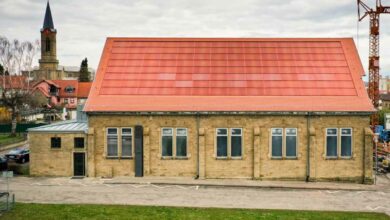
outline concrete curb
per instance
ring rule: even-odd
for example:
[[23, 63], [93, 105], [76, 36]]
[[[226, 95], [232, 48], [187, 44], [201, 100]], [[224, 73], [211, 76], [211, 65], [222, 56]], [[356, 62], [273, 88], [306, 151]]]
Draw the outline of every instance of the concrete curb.
[[381, 189], [375, 188], [353, 188], [343, 187], [311, 186], [302, 186], [280, 185], [262, 185], [240, 184], [230, 184], [208, 183], [188, 183], [180, 182], [176, 183], [172, 182], [158, 182], [160, 181], [152, 182], [154, 181], [146, 182], [128, 181], [124, 182], [116, 181], [104, 181], [104, 184], [130, 184], [151, 185], [149, 184], [158, 185], [167, 185], [190, 186], [194, 186], [214, 188], [240, 188], [263, 189], [274, 189], [297, 190], [321, 190], [344, 191], [378, 191]]
[[26, 140], [24, 141], [15, 143], [8, 145], [7, 145], [0, 147], [0, 151], [3, 151], [11, 149], [17, 147], [22, 146], [28, 143], [28, 140]]

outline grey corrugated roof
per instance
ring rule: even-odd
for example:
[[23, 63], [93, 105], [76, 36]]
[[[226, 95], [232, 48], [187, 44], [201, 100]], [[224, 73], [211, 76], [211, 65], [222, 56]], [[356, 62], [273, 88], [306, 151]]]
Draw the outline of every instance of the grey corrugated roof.
[[55, 133], [59, 132], [64, 133], [71, 133], [82, 132], [87, 133], [88, 129], [88, 123], [85, 121], [67, 120], [69, 121], [64, 121], [60, 122], [33, 128], [28, 129], [28, 132], [42, 132]]

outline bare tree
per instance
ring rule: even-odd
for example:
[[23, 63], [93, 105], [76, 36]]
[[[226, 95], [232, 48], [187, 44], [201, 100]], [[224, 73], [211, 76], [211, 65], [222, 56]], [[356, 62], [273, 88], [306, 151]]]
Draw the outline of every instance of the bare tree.
[[0, 88], [1, 90], [1, 104], [10, 110], [11, 114], [12, 128], [11, 135], [16, 135], [17, 118], [22, 109], [29, 108], [31, 100], [33, 99], [33, 92], [30, 87], [29, 78], [22, 75], [22, 71], [31, 71], [34, 58], [39, 49], [39, 42], [32, 43], [28, 41], [21, 42], [17, 39], [10, 41], [5, 37], [0, 37], [0, 63], [9, 74], [0, 76], [1, 82]]

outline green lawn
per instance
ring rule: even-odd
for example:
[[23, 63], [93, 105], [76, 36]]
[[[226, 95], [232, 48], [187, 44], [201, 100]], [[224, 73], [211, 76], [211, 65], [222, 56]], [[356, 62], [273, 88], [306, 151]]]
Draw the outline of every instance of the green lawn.
[[340, 219], [347, 220], [351, 219], [355, 220], [372, 219], [379, 220], [390, 219], [388, 215], [377, 213], [338, 212], [301, 211], [273, 210], [228, 209], [206, 208], [193, 208], [171, 207], [137, 206], [105, 205], [76, 205], [54, 204], [31, 204], [17, 203], [13, 210], [0, 217], [3, 220], [13, 220], [26, 219], [30, 220], [61, 219], [75, 219], [79, 220], [90, 219], [156, 219], [160, 220], [167, 219], [173, 220], [178, 219], [211, 219], [215, 220], [236, 219], [298, 219], [302, 220], [307, 219], [330, 219], [335, 220]]
[[24, 140], [24, 137], [19, 135], [15, 136], [16, 137], [11, 137], [10, 134], [0, 134], [0, 146], [2, 145], [6, 145], [14, 143], [20, 142]]

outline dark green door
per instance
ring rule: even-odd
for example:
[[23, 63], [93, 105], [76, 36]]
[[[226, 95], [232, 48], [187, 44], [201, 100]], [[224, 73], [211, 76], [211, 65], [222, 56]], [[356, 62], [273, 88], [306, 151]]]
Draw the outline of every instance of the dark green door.
[[74, 153], [74, 176], [85, 176], [85, 153], [81, 153], [77, 152], [79, 153]]
[[141, 126], [135, 126], [135, 168], [135, 176], [138, 177], [142, 177], [143, 175], [143, 127]]

